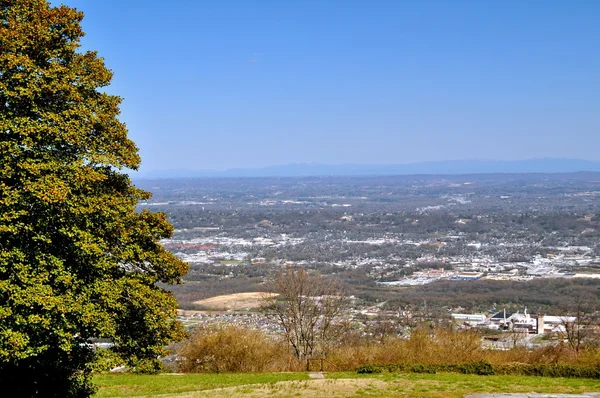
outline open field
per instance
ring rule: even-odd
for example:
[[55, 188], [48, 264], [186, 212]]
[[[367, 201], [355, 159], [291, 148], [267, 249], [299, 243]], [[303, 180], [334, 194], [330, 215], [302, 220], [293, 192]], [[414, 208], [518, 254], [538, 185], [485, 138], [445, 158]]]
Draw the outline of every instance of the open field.
[[152, 376], [144, 375], [99, 375], [94, 380], [100, 387], [97, 398], [137, 397], [187, 398], [202, 397], [261, 397], [265, 396], [280, 397], [298, 396], [309, 397], [345, 397], [349, 396], [392, 397], [462, 397], [468, 394], [489, 392], [556, 393], [580, 393], [600, 390], [600, 380], [513, 376], [483, 376], [446, 373], [434, 374], [396, 374], [360, 375], [352, 372], [327, 374], [325, 379], [309, 379], [308, 373], [206, 374], [170, 374]]
[[197, 301], [192, 304], [198, 305], [207, 310], [235, 310], [256, 309], [260, 308], [265, 297], [271, 297], [274, 293], [258, 292], [246, 292], [244, 293], [240, 293], [217, 296]]

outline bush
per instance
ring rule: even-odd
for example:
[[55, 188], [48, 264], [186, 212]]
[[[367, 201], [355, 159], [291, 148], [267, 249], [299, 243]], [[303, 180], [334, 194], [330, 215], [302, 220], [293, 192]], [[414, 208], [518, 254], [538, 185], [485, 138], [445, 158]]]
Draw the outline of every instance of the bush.
[[136, 362], [136, 366], [130, 370], [134, 373], [141, 374], [156, 374], [163, 370], [164, 370], [162, 364], [159, 359], [142, 359]]
[[250, 372], [296, 370], [300, 366], [291, 357], [285, 345], [279, 342], [269, 338], [259, 331], [233, 326], [212, 326], [197, 329], [177, 352], [183, 359], [180, 365], [180, 370], [184, 372], [211, 372], [215, 373], [230, 372]]
[[521, 363], [499, 364], [495, 365], [485, 362], [477, 362], [454, 365], [448, 364], [410, 364], [366, 365], [357, 368], [355, 372], [366, 374], [388, 372], [400, 372], [423, 373], [434, 374], [438, 372], [453, 372], [466, 374], [487, 375], [493, 375], [497, 374], [502, 375], [535, 376], [554, 377], [577, 378], [600, 378], [600, 368], [598, 367], [568, 364], [533, 364]]
[[600, 378], [600, 368], [591, 366], [572, 364], [537, 364], [515, 363], [508, 364], [503, 364], [495, 365], [494, 368], [497, 374], [533, 376], [557, 377], [574, 378]]
[[[507, 351], [482, 349], [480, 336], [471, 332], [458, 332], [447, 329], [421, 329], [413, 332], [409, 339], [391, 337], [383, 341], [373, 341], [366, 337], [345, 340], [327, 352], [324, 366], [327, 371], [344, 371], [355, 370], [359, 373], [368, 374], [387, 372], [434, 373], [443, 372], [483, 375], [527, 375], [536, 376], [600, 378], [600, 350], [592, 346], [576, 354], [568, 345], [560, 344], [528, 350], [524, 347], [518, 347]], [[268, 337], [262, 332], [234, 326], [199, 327], [176, 351], [180, 358], [178, 370], [186, 372], [237, 372], [292, 371], [306, 369], [306, 362], [302, 362], [293, 357], [285, 342]], [[105, 358], [106, 362], [111, 363], [110, 358]]]
[[409, 370], [414, 373], [421, 373], [434, 374], [438, 372], [439, 366], [428, 364], [416, 364], [409, 367], [408, 368]]
[[383, 372], [383, 368], [379, 366], [375, 365], [362, 365], [364, 366], [359, 366], [355, 371], [359, 374], [370, 374], [381, 373]]
[[492, 365], [486, 362], [477, 362], [473, 363], [464, 364], [457, 367], [460, 373], [466, 374], [487, 375], [494, 375], [495, 373], [494, 369]]

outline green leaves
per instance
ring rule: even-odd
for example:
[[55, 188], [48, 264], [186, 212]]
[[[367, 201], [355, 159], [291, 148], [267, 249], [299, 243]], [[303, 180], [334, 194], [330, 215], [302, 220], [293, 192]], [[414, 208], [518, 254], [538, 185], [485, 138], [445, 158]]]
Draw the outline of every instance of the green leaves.
[[164, 214], [136, 211], [137, 202], [151, 195], [134, 187], [129, 177], [118, 170], [125, 168], [137, 169], [140, 161], [136, 146], [127, 136], [127, 128], [118, 119], [121, 98], [98, 91], [110, 83], [112, 75], [96, 52], [78, 53], [82, 14], [65, 6], [56, 8], [41, 0], [2, 1], [0, 16], [0, 384], [23, 369], [38, 369], [24, 373], [32, 378], [31, 383], [21, 383], [22, 390], [12, 395], [26, 396], [41, 385], [47, 386], [48, 396], [84, 396], [90, 391], [87, 380], [94, 354], [87, 341], [92, 338], [108, 338], [115, 342], [115, 352], [132, 367], [138, 362], [153, 370], [165, 344], [182, 336], [182, 328], [175, 320], [177, 303], [170, 293], [156, 286], [156, 282], [177, 283], [187, 271], [187, 265], [160, 246], [158, 240], [171, 236], [172, 228]]

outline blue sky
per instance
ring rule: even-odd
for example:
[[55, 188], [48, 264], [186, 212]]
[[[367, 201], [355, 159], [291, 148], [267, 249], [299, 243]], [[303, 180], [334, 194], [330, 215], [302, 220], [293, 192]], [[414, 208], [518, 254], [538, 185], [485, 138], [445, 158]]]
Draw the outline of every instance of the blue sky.
[[413, 0], [328, 1], [306, 0], [169, 0], [64, 0], [65, 4], [85, 11], [83, 48], [97, 50], [115, 74], [110, 91], [123, 97], [122, 116], [141, 151], [143, 171], [162, 169], [224, 169], [236, 167], [256, 167], [299, 162], [384, 164], [453, 159], [519, 159], [549, 157], [600, 159], [600, 0], [535, 1], [499, 0]]

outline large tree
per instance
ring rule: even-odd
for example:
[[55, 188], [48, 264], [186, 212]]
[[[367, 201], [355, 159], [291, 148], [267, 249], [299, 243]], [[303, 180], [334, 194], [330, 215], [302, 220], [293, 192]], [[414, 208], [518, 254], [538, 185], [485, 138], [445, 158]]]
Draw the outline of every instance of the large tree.
[[156, 283], [177, 283], [187, 270], [187, 265], [165, 250], [157, 241], [171, 235], [172, 229], [164, 214], [136, 210], [137, 201], [150, 198], [150, 194], [134, 187], [124, 170], [138, 168], [140, 160], [136, 146], [128, 137], [126, 127], [118, 118], [121, 99], [101, 90], [111, 82], [112, 74], [95, 52], [79, 51], [83, 13], [65, 6], [53, 7], [45, 0], [0, 0], [0, 385], [5, 396], [86, 397], [93, 391], [89, 381], [90, 366], [96, 354], [90, 342], [91, 338], [108, 338], [114, 342], [114, 351], [130, 366], [140, 369], [155, 369], [165, 344], [182, 336], [182, 327], [176, 320], [176, 300]]

